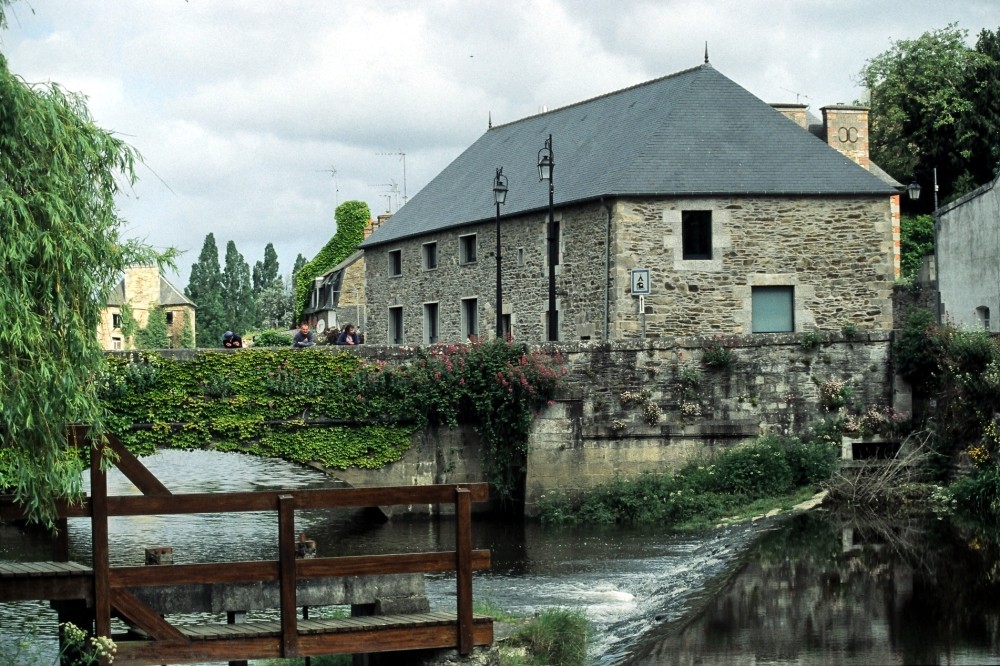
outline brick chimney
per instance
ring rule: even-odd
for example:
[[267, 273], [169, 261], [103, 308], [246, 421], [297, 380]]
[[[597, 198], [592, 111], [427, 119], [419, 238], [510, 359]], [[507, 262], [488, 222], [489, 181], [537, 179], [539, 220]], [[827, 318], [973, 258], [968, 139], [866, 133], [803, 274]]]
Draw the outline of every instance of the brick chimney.
[[822, 107], [823, 123], [827, 143], [864, 168], [870, 171], [868, 107], [858, 106], [834, 105]]
[[391, 218], [391, 214], [387, 213], [383, 213], [378, 216], [377, 219], [371, 219], [365, 227], [363, 231], [363, 238], [367, 239]]
[[772, 103], [771, 107], [778, 111], [804, 129], [808, 129], [808, 122], [806, 110], [808, 105], [801, 104], [779, 103]]

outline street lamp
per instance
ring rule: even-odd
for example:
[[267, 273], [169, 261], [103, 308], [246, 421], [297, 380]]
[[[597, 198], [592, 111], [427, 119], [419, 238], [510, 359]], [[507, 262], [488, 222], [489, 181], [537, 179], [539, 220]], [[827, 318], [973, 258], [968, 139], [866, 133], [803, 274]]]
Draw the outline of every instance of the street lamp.
[[502, 167], [496, 169], [496, 173], [493, 184], [493, 193], [496, 210], [496, 333], [498, 339], [503, 339], [502, 306], [501, 250], [500, 213], [500, 206], [504, 204], [508, 192], [507, 177], [502, 174]]
[[915, 200], [919, 199], [921, 192], [921, 187], [918, 182], [915, 180], [909, 184], [906, 189], [910, 200]]
[[538, 153], [538, 160], [537, 164], [540, 181], [548, 181], [549, 187], [547, 237], [548, 243], [549, 274], [548, 295], [548, 341], [553, 342], [558, 341], [558, 325], [555, 296], [555, 267], [558, 261], [558, 247], [555, 229], [553, 205], [554, 187], [554, 157], [552, 147], [552, 137], [550, 133], [542, 148]]

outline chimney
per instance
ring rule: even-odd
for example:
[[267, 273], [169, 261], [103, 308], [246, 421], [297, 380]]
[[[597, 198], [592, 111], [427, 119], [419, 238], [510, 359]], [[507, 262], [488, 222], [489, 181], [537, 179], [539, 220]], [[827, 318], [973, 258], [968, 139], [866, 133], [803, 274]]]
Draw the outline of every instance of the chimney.
[[867, 170], [870, 170], [868, 108], [860, 106], [835, 105], [822, 107], [823, 122], [826, 142], [831, 146]]
[[808, 129], [808, 123], [806, 110], [809, 105], [801, 104], [779, 103], [772, 103], [771, 106], [778, 111], [804, 129]]
[[364, 239], [368, 239], [372, 234], [380, 228], [391, 218], [391, 214], [387, 213], [384, 213], [377, 216], [377, 219], [371, 219], [364, 229], [363, 235]]

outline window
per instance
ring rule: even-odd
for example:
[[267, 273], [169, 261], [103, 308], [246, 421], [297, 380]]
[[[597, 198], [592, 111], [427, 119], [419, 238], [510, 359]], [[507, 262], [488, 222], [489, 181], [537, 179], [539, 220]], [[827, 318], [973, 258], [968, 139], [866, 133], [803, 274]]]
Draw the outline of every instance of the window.
[[466, 264], [475, 263], [477, 260], [477, 236], [473, 233], [472, 235], [462, 236], [459, 237], [460, 247], [460, 264]]
[[122, 338], [118, 337], [112, 337], [112, 348], [115, 350], [121, 350], [123, 347], [122, 342]]
[[682, 211], [682, 255], [684, 260], [712, 260], [712, 212], [707, 210]]
[[122, 322], [122, 314], [112, 314], [112, 322], [113, 328], [121, 328]]
[[773, 332], [794, 332], [794, 288], [790, 286], [758, 286], [752, 288], [752, 332], [756, 333]]
[[977, 321], [984, 330], [989, 331], [990, 329], [990, 308], [986, 306], [979, 306], [976, 310]]
[[473, 297], [468, 299], [462, 299], [462, 332], [466, 339], [478, 338], [479, 334], [478, 319], [478, 301]]
[[505, 340], [513, 340], [512, 331], [512, 322], [510, 314], [503, 314], [501, 319], [503, 335]]
[[166, 314], [165, 312], [166, 322], [168, 326], [169, 326], [173, 325], [174, 321], [174, 313], [172, 312], [167, 312]]
[[437, 268], [437, 245], [436, 241], [431, 243], [427, 243], [422, 246], [422, 254], [423, 270], [433, 270]]
[[424, 325], [424, 344], [436, 344], [439, 340], [438, 311], [438, 303], [427, 303], [423, 305]]
[[388, 261], [389, 277], [398, 277], [402, 275], [402, 263], [401, 250], [394, 250], [389, 252], [388, 257]]
[[388, 337], [389, 343], [399, 345], [403, 344], [403, 307], [389, 307], [388, 328]]
[[525, 264], [525, 248], [521, 247], [517, 249], [517, 266], [522, 268]]

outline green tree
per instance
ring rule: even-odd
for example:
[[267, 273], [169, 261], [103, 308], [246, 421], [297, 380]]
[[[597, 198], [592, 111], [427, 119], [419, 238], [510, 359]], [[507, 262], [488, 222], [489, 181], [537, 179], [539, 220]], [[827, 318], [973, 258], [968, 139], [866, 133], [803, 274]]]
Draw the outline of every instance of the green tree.
[[964, 143], [960, 152], [967, 156], [964, 172], [958, 176], [956, 188], [959, 193], [969, 191], [977, 186], [992, 180], [1000, 169], [1000, 143], [997, 139], [1000, 134], [1000, 31], [981, 30], [975, 49], [981, 57], [974, 62], [964, 85], [964, 92], [971, 102], [975, 112], [963, 114], [960, 123]]
[[225, 267], [222, 274], [222, 293], [223, 309], [227, 323], [226, 329], [235, 331], [241, 335], [253, 327], [255, 320], [255, 306], [250, 269], [242, 254], [238, 252], [234, 241], [227, 241], [225, 261]]
[[176, 340], [173, 346], [177, 348], [182, 348], [187, 349], [195, 347], [195, 339], [193, 330], [191, 324], [188, 320], [188, 313], [181, 311], [176, 314], [181, 318], [177, 326], [179, 331], [176, 337]]
[[[97, 436], [103, 431], [102, 409], [94, 379], [104, 369], [104, 356], [95, 334], [106, 299], [128, 265], [147, 263], [172, 265], [173, 251], [159, 254], [137, 241], [122, 239], [124, 224], [114, 201], [122, 185], [135, 183], [136, 150], [95, 124], [83, 97], [66, 91], [56, 84], [29, 84], [9, 71], [6, 58], [0, 57], [0, 266], [0, 393], [4, 401], [0, 416], [0, 485], [10, 490], [32, 519], [52, 523], [57, 499], [79, 500], [81, 489], [80, 458], [67, 447], [67, 425], [73, 423], [91, 423]], [[0, 27], [6, 27], [7, 0], [0, 0]]]
[[287, 329], [293, 327], [293, 307], [291, 291], [287, 287], [283, 279], [279, 276], [274, 282], [265, 288], [259, 295], [257, 301], [257, 327], [261, 329]]
[[198, 260], [192, 267], [188, 285], [185, 289], [185, 295], [197, 305], [196, 343], [200, 347], [217, 347], [227, 326], [222, 297], [222, 279], [216, 242], [213, 234], [209, 233], [206, 237]]
[[[946, 28], [925, 33], [916, 40], [897, 40], [890, 49], [867, 62], [860, 75], [870, 94], [870, 146], [872, 159], [899, 181], [906, 183], [916, 176], [928, 192], [932, 190], [935, 168], [940, 189], [940, 200], [945, 201], [957, 194], [956, 183], [965, 171], [965, 163], [970, 159], [969, 148], [972, 129], [963, 119], [978, 112], [967, 83], [985, 60], [985, 56], [966, 46], [967, 32], [950, 23]], [[933, 204], [933, 197], [926, 197], [920, 208], [927, 211]]]
[[336, 233], [312, 260], [294, 274], [295, 302], [295, 319], [299, 318], [307, 303], [314, 278], [323, 274], [344, 260], [355, 251], [364, 238], [364, 229], [371, 217], [367, 204], [360, 201], [346, 201], [335, 210]]
[[264, 258], [263, 262], [259, 261], [255, 264], [253, 271], [253, 291], [255, 296], [259, 295], [262, 291], [273, 284], [279, 277], [279, 265], [276, 252], [272, 243], [269, 242], [265, 247]]
[[149, 311], [146, 326], [136, 332], [135, 343], [137, 348], [143, 350], [165, 349], [172, 347], [164, 309], [152, 302], [149, 306]]
[[901, 275], [903, 279], [912, 280], [917, 276], [925, 256], [933, 254], [934, 248], [934, 218], [930, 215], [919, 215], [915, 216], [901, 216]]

